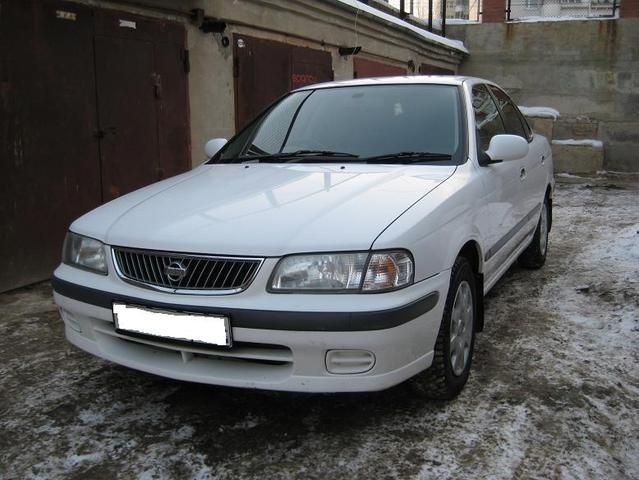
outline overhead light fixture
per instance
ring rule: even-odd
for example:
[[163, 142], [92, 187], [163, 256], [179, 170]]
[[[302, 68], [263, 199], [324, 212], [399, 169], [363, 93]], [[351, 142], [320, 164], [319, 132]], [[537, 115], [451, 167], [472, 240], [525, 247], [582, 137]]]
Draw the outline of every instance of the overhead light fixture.
[[339, 47], [338, 49], [340, 56], [345, 56], [356, 55], [360, 52], [362, 47], [360, 46], [356, 46], [354, 47]]

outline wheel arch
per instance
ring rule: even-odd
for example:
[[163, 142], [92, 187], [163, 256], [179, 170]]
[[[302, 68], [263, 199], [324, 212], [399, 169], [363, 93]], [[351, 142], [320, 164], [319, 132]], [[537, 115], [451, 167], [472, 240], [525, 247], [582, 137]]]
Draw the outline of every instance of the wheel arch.
[[472, 268], [475, 273], [479, 273], [483, 270], [483, 266], [481, 248], [478, 242], [474, 240], [468, 240], [461, 248], [457, 256], [462, 256], [467, 259], [470, 263]]
[[553, 220], [552, 209], [553, 197], [553, 193], [552, 186], [548, 185], [546, 190], [545, 197], [548, 207], [548, 231], [550, 231], [552, 227]]
[[479, 243], [474, 240], [469, 240], [461, 248], [457, 256], [466, 258], [470, 264], [475, 276], [476, 304], [477, 309], [476, 313], [477, 317], [477, 321], [474, 329], [478, 332], [483, 331], [484, 325], [484, 289], [482, 253]]

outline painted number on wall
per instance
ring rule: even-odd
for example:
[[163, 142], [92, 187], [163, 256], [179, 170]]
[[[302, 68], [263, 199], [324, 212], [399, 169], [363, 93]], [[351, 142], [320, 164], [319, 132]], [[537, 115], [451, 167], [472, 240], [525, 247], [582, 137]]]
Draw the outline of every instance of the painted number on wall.
[[74, 12], [65, 11], [61, 10], [56, 10], [56, 18], [59, 19], [65, 20], [76, 21], [77, 17], [76, 13]]
[[293, 89], [301, 87], [310, 84], [317, 83], [317, 77], [313, 75], [309, 74], [299, 74], [293, 73], [291, 81]]

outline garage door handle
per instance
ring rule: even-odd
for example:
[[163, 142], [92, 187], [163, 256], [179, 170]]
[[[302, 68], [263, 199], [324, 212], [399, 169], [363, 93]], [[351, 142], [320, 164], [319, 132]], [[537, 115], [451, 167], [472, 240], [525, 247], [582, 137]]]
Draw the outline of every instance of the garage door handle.
[[522, 168], [520, 172], [520, 180], [522, 180], [523, 181], [526, 177], [527, 173], [525, 168]]

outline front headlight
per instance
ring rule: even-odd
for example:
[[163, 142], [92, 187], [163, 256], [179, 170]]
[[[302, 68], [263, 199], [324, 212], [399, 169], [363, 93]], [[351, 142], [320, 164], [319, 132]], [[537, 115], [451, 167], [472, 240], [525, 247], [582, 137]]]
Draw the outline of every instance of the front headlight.
[[95, 239], [79, 235], [72, 232], [68, 232], [65, 239], [63, 249], [63, 263], [94, 272], [106, 275], [107, 271], [105, 248], [103, 243]]
[[408, 251], [398, 250], [396, 251], [338, 253], [295, 255], [284, 257], [277, 265], [271, 278], [269, 290], [275, 292], [338, 292], [350, 293], [365, 292], [383, 292], [407, 286], [413, 282], [413, 259]]

